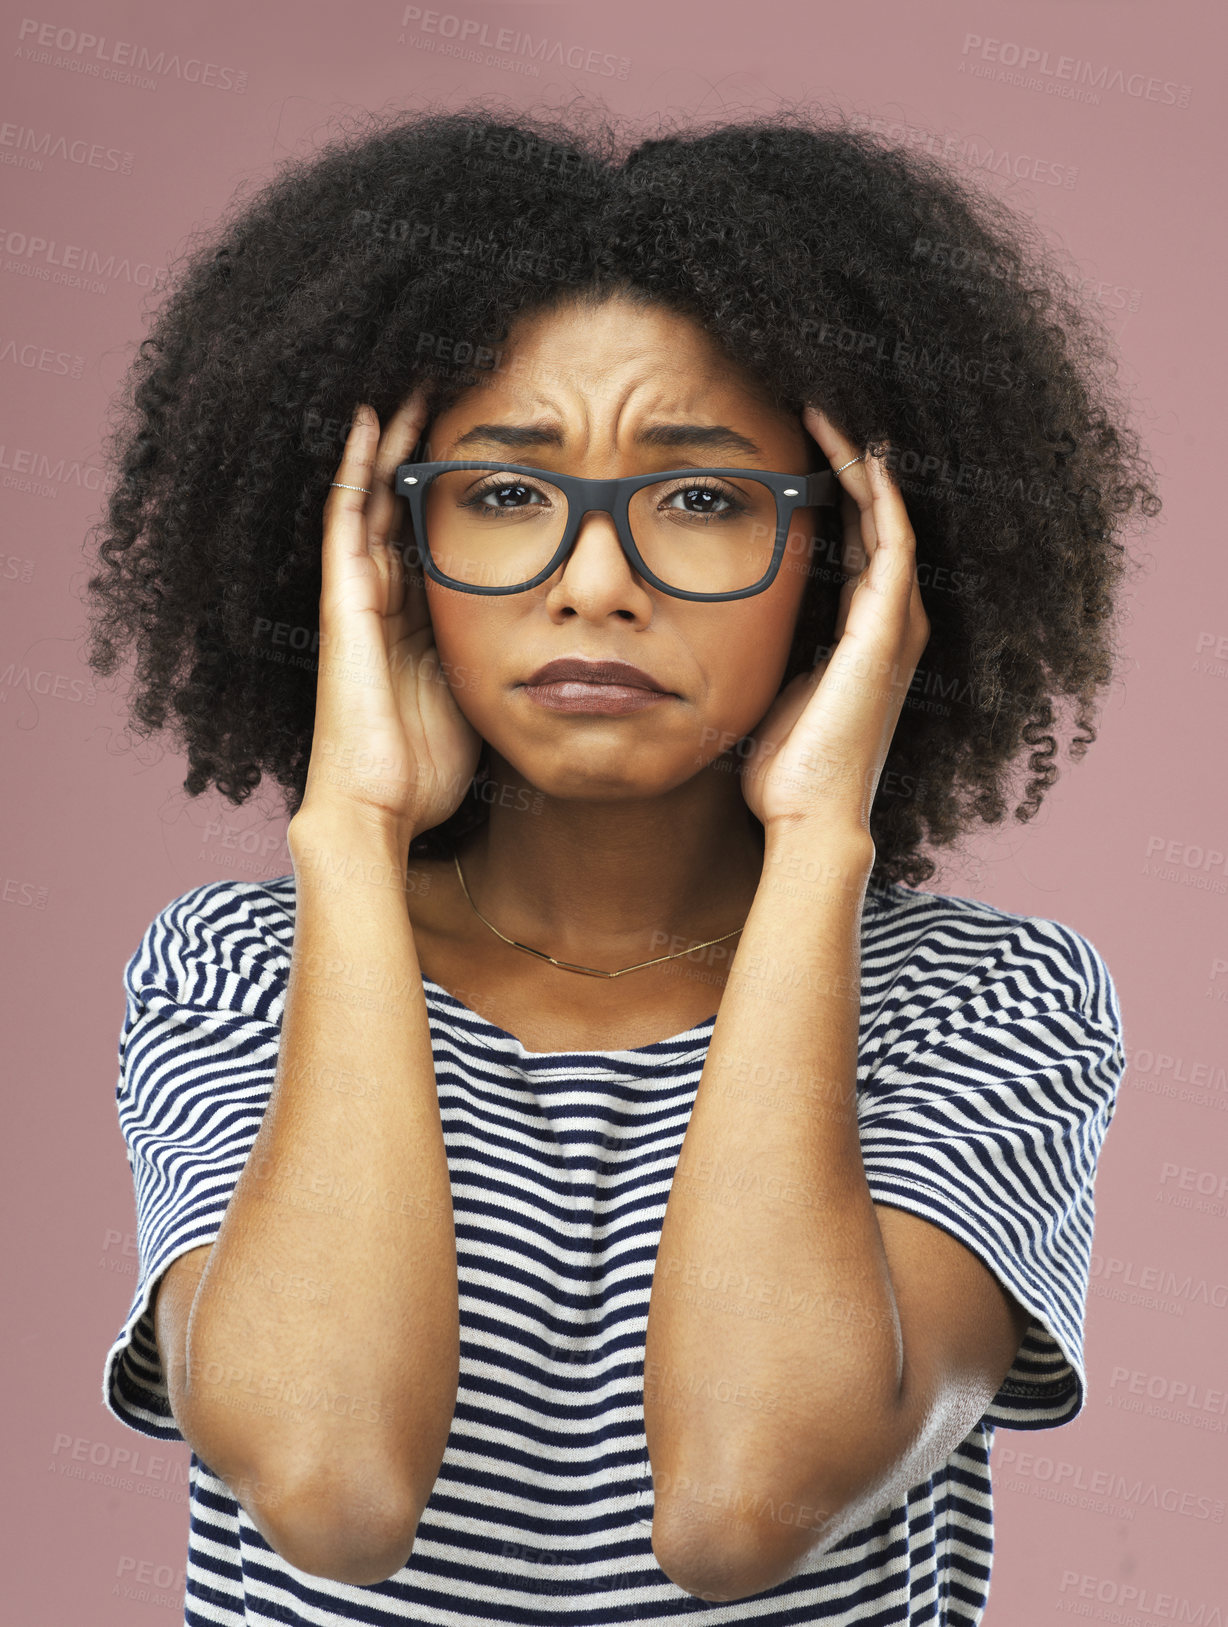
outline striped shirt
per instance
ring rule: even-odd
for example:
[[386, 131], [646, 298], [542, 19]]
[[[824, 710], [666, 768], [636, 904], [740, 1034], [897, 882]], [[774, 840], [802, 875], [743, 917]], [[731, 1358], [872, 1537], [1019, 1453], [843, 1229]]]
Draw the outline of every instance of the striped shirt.
[[[990, 1453], [996, 1427], [1040, 1429], [1071, 1421], [1084, 1404], [1083, 1324], [1089, 1275], [1095, 1168], [1125, 1063], [1117, 993], [1099, 953], [1072, 928], [977, 901], [894, 886], [870, 890], [862, 914], [858, 1110], [862, 1157], [872, 1199], [924, 1218], [967, 1246], [1031, 1315], [1015, 1361], [984, 1417], [931, 1476], [785, 1582], [741, 1601], [706, 1604], [668, 1580], [651, 1551], [653, 1488], [643, 1424], [644, 1344], [654, 1263], [669, 1190], [716, 1016], [659, 1043], [616, 1051], [534, 1053], [427, 978], [424, 982], [455, 1217], [460, 1317], [460, 1385], [444, 1458], [406, 1566], [378, 1585], [337, 1583], [294, 1568], [265, 1541], [226, 1484], [190, 1454], [187, 1624], [500, 1624], [600, 1627], [698, 1616], [713, 1623], [803, 1624], [979, 1623], [985, 1608], [993, 1548]], [[134, 1184], [139, 1272], [131, 1309], [104, 1363], [103, 1401], [117, 1419], [157, 1441], [180, 1441], [156, 1347], [150, 1302], [158, 1280], [177, 1255], [214, 1240], [272, 1092], [293, 939], [294, 876], [261, 881], [210, 881], [171, 901], [152, 922], [126, 969], [117, 1105]], [[764, 1314], [753, 1283], [730, 1314]]]

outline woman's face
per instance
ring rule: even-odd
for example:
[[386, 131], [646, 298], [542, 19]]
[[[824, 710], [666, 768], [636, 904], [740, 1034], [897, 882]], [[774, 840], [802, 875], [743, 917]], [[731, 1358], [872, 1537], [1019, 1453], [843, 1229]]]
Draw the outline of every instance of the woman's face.
[[[611, 516], [589, 513], [570, 556], [551, 578], [523, 593], [485, 596], [451, 590], [426, 579], [428, 602], [442, 669], [461, 711], [483, 739], [536, 789], [561, 798], [613, 799], [657, 796], [687, 781], [756, 726], [779, 690], [806, 581], [815, 511], [798, 509], [778, 575], [767, 590], [745, 599], [705, 602], [678, 599], [647, 584], [624, 558]], [[765, 403], [750, 379], [738, 375], [699, 326], [662, 307], [638, 308], [615, 297], [596, 309], [571, 304], [525, 318], [515, 327], [498, 370], [441, 413], [427, 429], [429, 459], [489, 459], [582, 476], [611, 478], [685, 467], [739, 467], [805, 474], [814, 448], [799, 420]], [[624, 661], [649, 674], [669, 695], [630, 712], [563, 711], [542, 703], [526, 683], [543, 664], [562, 658]], [[726, 428], [757, 448], [687, 441], [663, 447], [640, 443], [645, 429], [679, 425]], [[519, 440], [459, 439], [479, 425], [517, 429]]]

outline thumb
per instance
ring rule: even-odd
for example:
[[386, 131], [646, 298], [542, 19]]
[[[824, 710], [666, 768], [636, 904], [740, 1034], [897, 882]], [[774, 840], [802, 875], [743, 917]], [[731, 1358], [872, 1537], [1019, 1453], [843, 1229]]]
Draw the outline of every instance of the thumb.
[[778, 695], [761, 721], [750, 733], [754, 746], [744, 760], [744, 768], [756, 772], [766, 766], [766, 762], [782, 748], [815, 692], [828, 665], [828, 659], [821, 659], [810, 669], [794, 677]]

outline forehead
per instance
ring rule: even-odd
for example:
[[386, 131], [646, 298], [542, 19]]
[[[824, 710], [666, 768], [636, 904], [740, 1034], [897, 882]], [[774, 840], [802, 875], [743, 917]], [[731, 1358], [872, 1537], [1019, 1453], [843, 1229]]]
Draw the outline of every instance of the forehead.
[[724, 354], [713, 336], [689, 318], [659, 305], [641, 307], [613, 298], [596, 308], [574, 303], [532, 314], [514, 322], [505, 345], [495, 353], [493, 366], [441, 409], [440, 417], [455, 425], [463, 418], [513, 417], [614, 423], [639, 418], [699, 420], [736, 413], [759, 420], [786, 417], [771, 402], [765, 386]]

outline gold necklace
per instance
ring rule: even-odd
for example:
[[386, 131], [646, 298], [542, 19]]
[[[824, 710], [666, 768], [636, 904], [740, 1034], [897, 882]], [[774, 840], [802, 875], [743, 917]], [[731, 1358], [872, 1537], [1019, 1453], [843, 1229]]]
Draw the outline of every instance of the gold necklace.
[[627, 972], [693, 953], [697, 950], [726, 940], [742, 930], [741, 926], [729, 933], [670, 955], [663, 956], [614, 971], [605, 971], [562, 961], [505, 936], [481, 914], [468, 891], [459, 862], [458, 857], [454, 851], [454, 861], [463, 891], [475, 913], [503, 942], [563, 969], [586, 975], [605, 978], [617, 977]]

